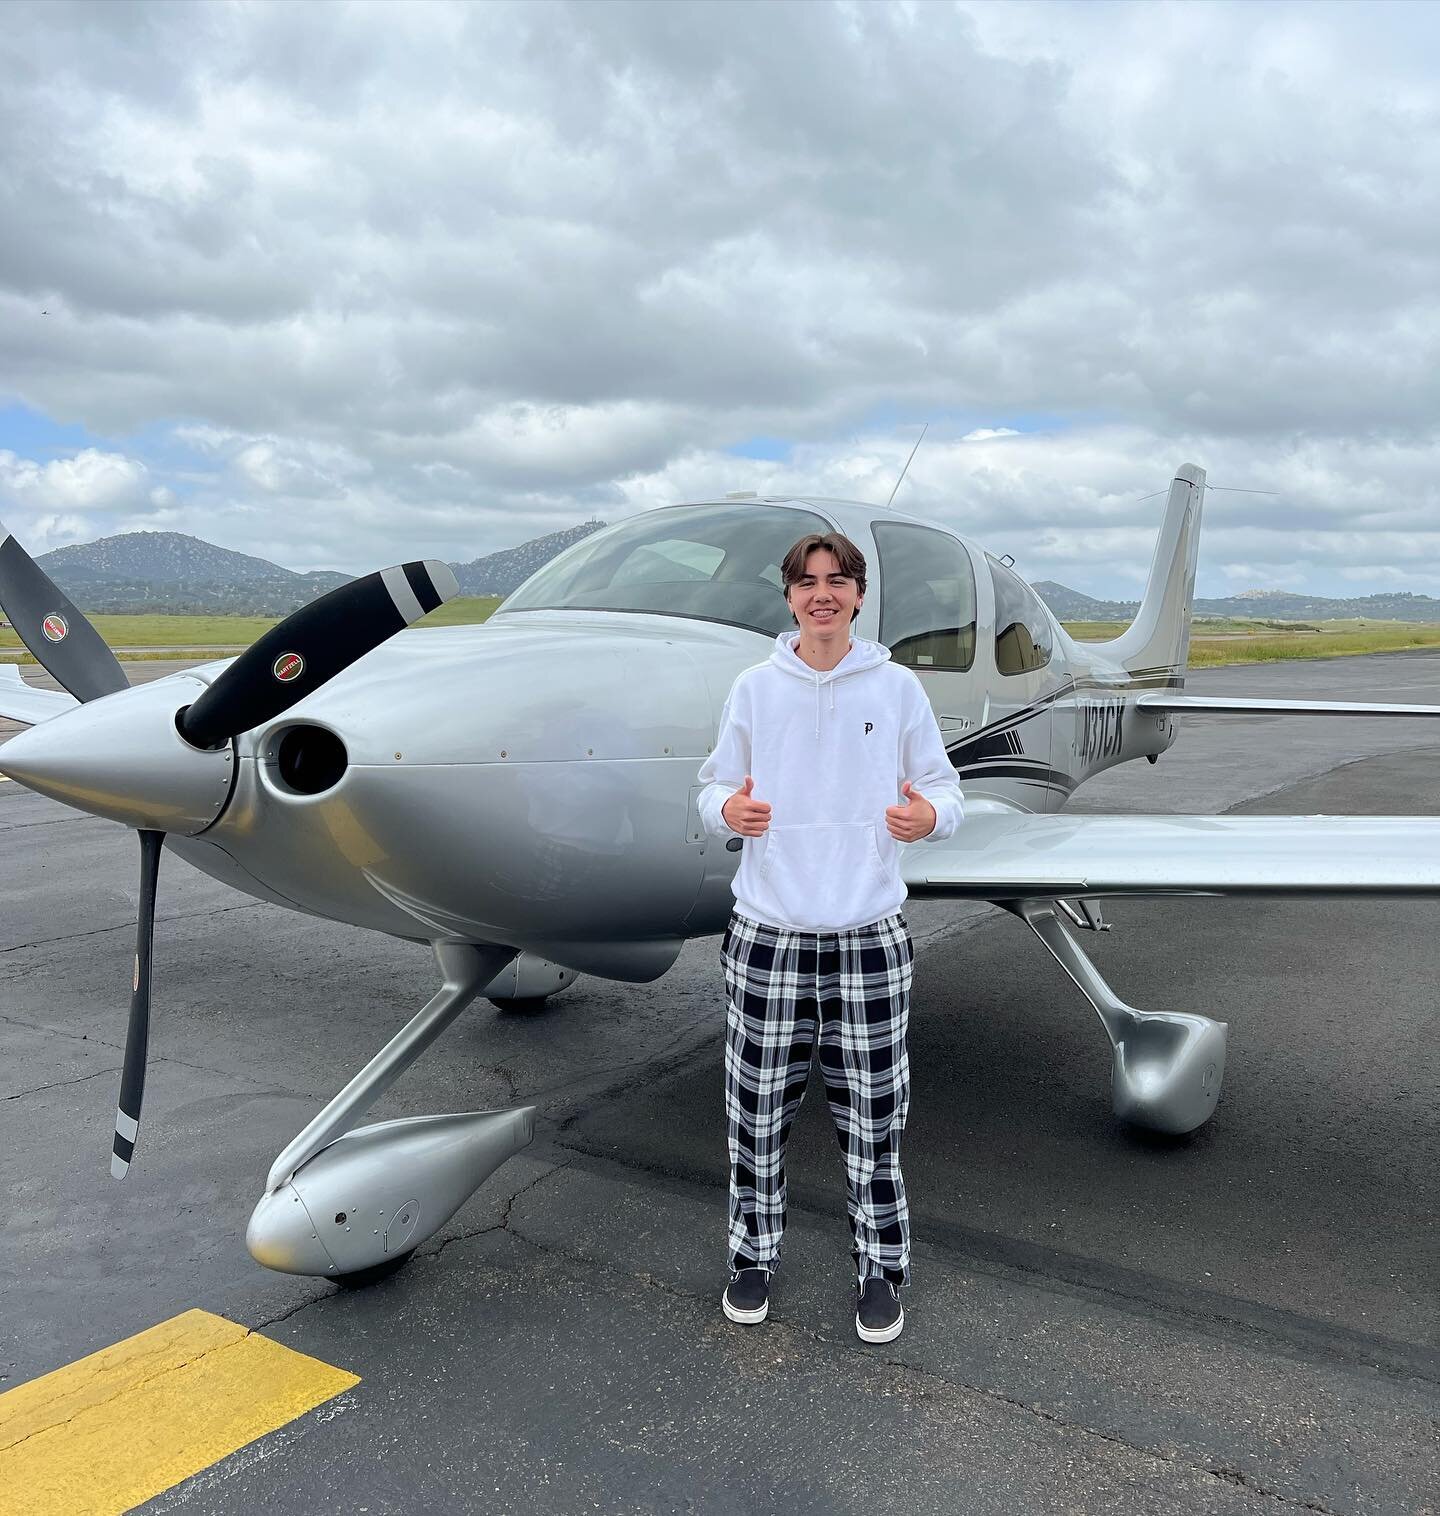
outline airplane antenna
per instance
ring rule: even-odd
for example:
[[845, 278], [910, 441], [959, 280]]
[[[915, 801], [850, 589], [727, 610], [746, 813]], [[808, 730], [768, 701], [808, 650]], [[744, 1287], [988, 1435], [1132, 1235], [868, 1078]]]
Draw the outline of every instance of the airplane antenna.
[[928, 429], [928, 421], [922, 427], [921, 433], [914, 446], [886, 503], [886, 509], [890, 508], [894, 498], [923, 439]]
[[[1277, 496], [1284, 492], [1212, 485], [1207, 480], [1206, 489], [1214, 491], [1262, 494], [1266, 495]], [[1131, 503], [1140, 503], [1167, 493], [1164, 489], [1138, 499]]]

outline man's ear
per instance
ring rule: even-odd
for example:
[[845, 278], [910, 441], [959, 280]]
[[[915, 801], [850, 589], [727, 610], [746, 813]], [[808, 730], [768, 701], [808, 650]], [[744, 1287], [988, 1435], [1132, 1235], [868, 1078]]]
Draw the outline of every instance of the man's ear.
[[857, 597], [855, 608], [852, 613], [852, 624], [858, 617], [864, 602], [864, 595], [862, 594]]

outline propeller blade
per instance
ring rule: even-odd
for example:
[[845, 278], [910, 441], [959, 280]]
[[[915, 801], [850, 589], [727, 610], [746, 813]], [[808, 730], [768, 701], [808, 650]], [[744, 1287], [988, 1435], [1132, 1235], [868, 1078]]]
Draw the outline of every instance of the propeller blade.
[[0, 523], [0, 604], [27, 649], [63, 687], [83, 703], [129, 687], [129, 683], [117, 659], [91, 624]]
[[111, 1162], [112, 1178], [123, 1178], [130, 1165], [136, 1143], [146, 1074], [151, 994], [151, 969], [157, 878], [164, 832], [140, 829], [141, 857], [141, 884], [129, 1024], [117, 1110]]
[[213, 748], [289, 709], [374, 648], [458, 593], [458, 584], [450, 567], [436, 559], [387, 568], [342, 586], [298, 610], [251, 645], [176, 719], [181, 734], [196, 747]]

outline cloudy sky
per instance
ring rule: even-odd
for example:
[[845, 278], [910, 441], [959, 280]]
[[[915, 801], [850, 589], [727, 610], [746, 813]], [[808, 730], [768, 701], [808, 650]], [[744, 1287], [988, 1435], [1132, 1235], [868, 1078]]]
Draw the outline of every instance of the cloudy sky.
[[897, 501], [1013, 554], [1022, 572], [1100, 594], [1132, 594], [1148, 559], [1161, 490], [1179, 462], [1199, 461], [1221, 487], [1209, 497], [1201, 592], [1275, 586], [1332, 594], [1440, 587], [1440, 7], [1420, 4], [746, 3], [67, 4], [7, 5], [0, 60], [0, 518], [34, 551], [123, 530], [176, 529], [298, 568], [367, 569], [411, 555], [467, 559], [585, 519], [739, 489], [885, 500], [923, 421], [930, 429]]

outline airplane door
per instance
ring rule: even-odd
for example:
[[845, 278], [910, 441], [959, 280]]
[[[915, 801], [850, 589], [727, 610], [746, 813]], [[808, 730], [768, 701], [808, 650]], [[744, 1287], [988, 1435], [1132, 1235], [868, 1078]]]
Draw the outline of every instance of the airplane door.
[[[963, 542], [945, 531], [904, 521], [872, 522], [879, 572], [879, 640], [890, 649], [892, 660], [916, 673], [934, 709], [946, 746], [953, 756], [979, 724], [982, 710], [974, 669], [976, 645], [976, 582], [971, 556]], [[878, 590], [872, 584], [865, 607]]]
[[1051, 666], [1054, 624], [1030, 586], [987, 553], [985, 562], [992, 612], [987, 625], [982, 617], [979, 662], [987, 689], [987, 705], [980, 735], [970, 744], [961, 773], [962, 789], [990, 794], [1030, 811], [1057, 810], [1068, 797], [1068, 789], [1052, 758], [1056, 691], [1065, 681]]

